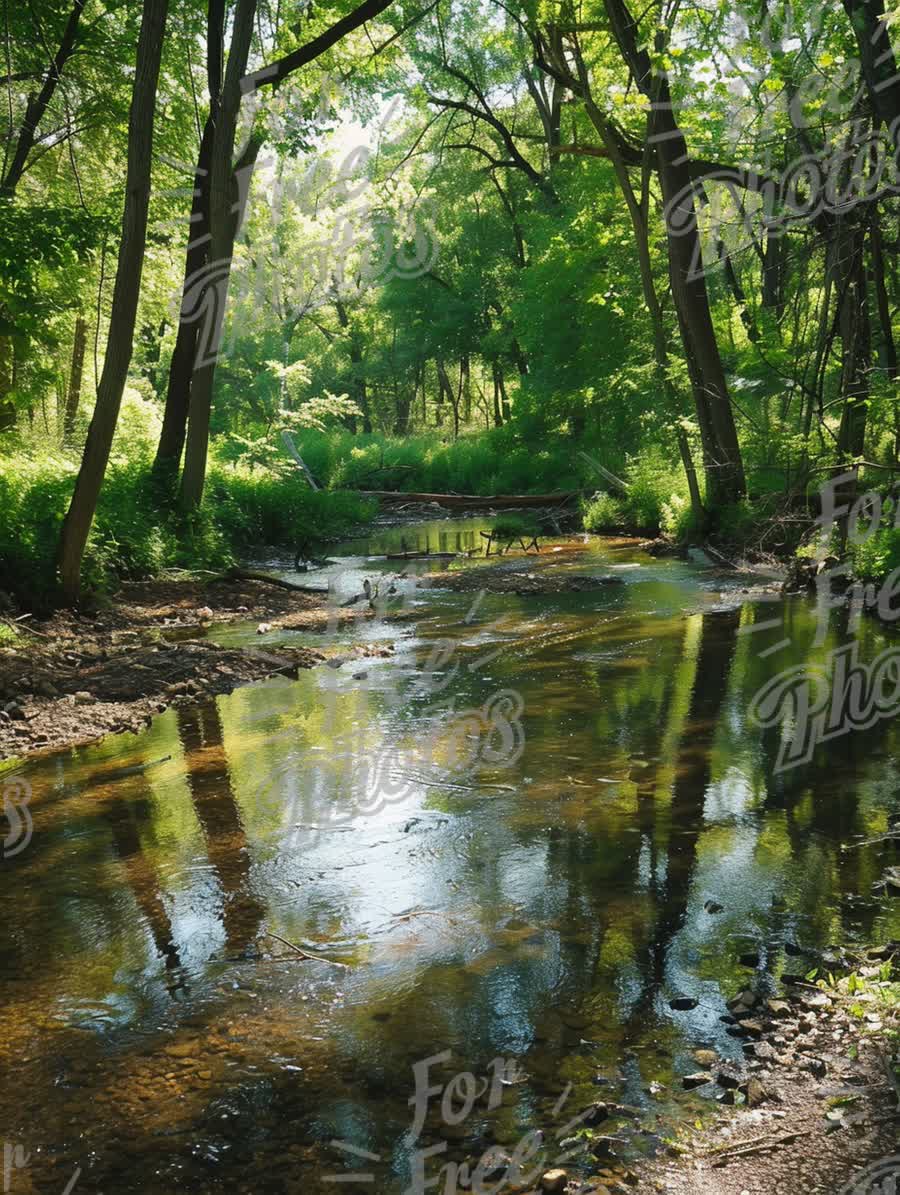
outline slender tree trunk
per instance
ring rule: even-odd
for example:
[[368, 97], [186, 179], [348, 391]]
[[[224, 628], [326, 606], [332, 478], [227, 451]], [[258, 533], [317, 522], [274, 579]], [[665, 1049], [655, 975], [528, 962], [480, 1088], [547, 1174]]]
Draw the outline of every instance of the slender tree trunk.
[[210, 171], [209, 208], [210, 237], [205, 296], [210, 324], [209, 344], [201, 345], [203, 359], [197, 363], [191, 387], [189, 421], [181, 486], [182, 501], [189, 511], [199, 506], [205, 483], [213, 386], [217, 357], [220, 350], [236, 232], [233, 155], [241, 94], [241, 80], [245, 74], [255, 20], [256, 0], [238, 0], [233, 16], [232, 37], [212, 142]]
[[713, 507], [736, 502], [746, 492], [743, 465], [729, 393], [712, 320], [702, 258], [689, 156], [684, 134], [678, 124], [666, 75], [653, 72], [649, 53], [641, 47], [638, 28], [624, 0], [605, 0], [612, 32], [640, 90], [651, 100], [650, 142], [654, 145], [665, 211], [670, 279], [704, 444], [708, 499]]
[[29, 97], [24, 117], [18, 133], [16, 144], [4, 176], [0, 184], [0, 197], [9, 198], [13, 196], [24, 171], [35, 140], [37, 129], [52, 99], [65, 67], [76, 46], [79, 24], [86, 0], [75, 0], [57, 51], [50, 65], [40, 92]]
[[900, 156], [900, 73], [890, 38], [889, 27], [882, 15], [886, 6], [869, 0], [843, 0], [843, 5], [853, 27], [858, 46], [863, 77], [875, 117], [875, 124], [884, 124], [892, 138], [896, 153]]
[[[461, 372], [460, 385], [462, 390], [464, 403], [463, 408], [463, 423], [468, 424], [471, 419], [472, 402], [471, 389], [471, 368], [470, 359], [467, 354], [463, 359], [461, 366]], [[463, 363], [464, 365], [464, 378], [463, 375]]]
[[836, 231], [838, 242], [836, 266], [839, 279], [839, 328], [842, 344], [841, 390], [844, 400], [838, 439], [838, 452], [855, 457], [863, 456], [869, 397], [869, 373], [871, 369], [871, 338], [864, 259], [864, 229], [839, 219]]
[[[210, 416], [217, 357], [220, 350], [235, 238], [241, 210], [241, 197], [233, 201], [236, 170], [231, 169], [240, 96], [264, 86], [275, 86], [299, 69], [318, 58], [341, 39], [385, 10], [394, 0], [366, 0], [324, 32], [272, 64], [245, 76], [256, 11], [256, 0], [237, 0], [231, 19], [232, 37], [214, 135], [210, 176], [210, 244], [205, 291], [210, 310], [210, 335], [192, 380], [188, 430], [181, 486], [182, 504], [191, 511], [202, 501], [208, 454]], [[257, 142], [246, 172], [247, 190], [253, 163], [261, 145]], [[235, 222], [232, 217], [236, 210], [239, 216]]]
[[194, 196], [191, 214], [191, 233], [186, 252], [182, 290], [182, 309], [169, 369], [166, 403], [154, 467], [157, 476], [172, 478], [177, 474], [186, 437], [191, 385], [194, 369], [200, 326], [196, 311], [191, 308], [191, 298], [198, 279], [202, 278], [207, 259], [209, 242], [209, 174], [215, 118], [212, 112], [207, 119], [203, 133], [194, 178]]
[[63, 438], [65, 443], [70, 444], [73, 437], [76, 417], [80, 401], [83, 376], [83, 371], [87, 334], [87, 322], [80, 313], [76, 319], [69, 383], [66, 397], [63, 420]]
[[784, 308], [784, 282], [785, 240], [783, 235], [778, 235], [777, 230], [769, 230], [766, 235], [763, 257], [761, 299], [762, 306], [773, 313], [777, 321], [781, 320]]
[[[676, 419], [676, 436], [689, 491], [693, 516], [698, 528], [704, 527], [707, 521], [696, 470], [687, 434], [678, 418], [681, 405], [672, 382], [670, 368], [669, 343], [662, 309], [657, 292], [652, 266], [646, 208], [635, 193], [619, 144], [602, 112], [595, 103], [588, 90], [585, 96], [585, 104], [589, 117], [600, 135], [608, 152], [631, 219], [638, 259], [642, 290], [650, 318], [657, 375], [669, 408]], [[586, 78], [583, 66], [579, 63], [582, 76]]]
[[84, 454], [71, 503], [62, 527], [59, 554], [60, 575], [64, 597], [71, 602], [77, 599], [80, 587], [80, 568], [108, 461], [130, 362], [145, 250], [150, 190], [155, 105], [168, 4], [168, 0], [145, 0], [137, 52], [129, 126], [128, 159], [124, 216], [106, 355]]
[[9, 397], [14, 387], [14, 373], [15, 347], [13, 341], [7, 337], [0, 337], [0, 432], [15, 426], [17, 419], [17, 411], [14, 403]]
[[888, 377], [892, 382], [898, 380], [898, 357], [892, 324], [889, 299], [885, 280], [883, 240], [878, 212], [874, 212], [872, 219], [869, 240], [871, 271], [882, 344], [883, 363]]
[[372, 434], [371, 414], [369, 408], [367, 386], [364, 371], [362, 350], [356, 330], [352, 328], [350, 318], [346, 306], [340, 298], [335, 297], [335, 308], [340, 325], [347, 335], [349, 357], [351, 362], [351, 396], [357, 404], [362, 414], [364, 434]]

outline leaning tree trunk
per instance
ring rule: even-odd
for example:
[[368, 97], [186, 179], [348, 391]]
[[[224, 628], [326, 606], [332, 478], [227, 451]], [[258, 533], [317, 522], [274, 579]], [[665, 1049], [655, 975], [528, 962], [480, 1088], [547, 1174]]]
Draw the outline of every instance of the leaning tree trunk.
[[83, 316], [78, 315], [76, 319], [69, 384], [66, 396], [63, 420], [63, 439], [66, 444], [70, 444], [74, 434], [75, 421], [80, 402], [87, 331], [87, 324]]
[[168, 4], [168, 0], [145, 0], [138, 46], [130, 114], [125, 205], [107, 348], [94, 411], [72, 500], [62, 527], [59, 551], [59, 568], [64, 597], [71, 602], [79, 597], [81, 564], [110, 453], [131, 357], [146, 241], [150, 188], [155, 105]]
[[57, 51], [49, 65], [41, 90], [35, 95], [29, 96], [24, 116], [6, 172], [0, 182], [0, 197], [9, 198], [13, 196], [24, 171], [36, 138], [37, 129], [46, 112], [56, 90], [65, 67], [76, 48], [79, 26], [86, 0], [75, 0]]
[[185, 442], [190, 401], [190, 394], [199, 337], [201, 308], [195, 307], [197, 285], [208, 262], [210, 173], [213, 141], [223, 80], [225, 0], [207, 0], [207, 87], [209, 95], [209, 110], [200, 142], [194, 176], [194, 187], [182, 286], [181, 314], [170, 364], [164, 417], [154, 467], [156, 476], [171, 482], [177, 477]]
[[191, 387], [200, 328], [197, 312], [191, 309], [193, 290], [206, 265], [209, 241], [209, 173], [215, 118], [210, 112], [203, 132], [195, 173], [190, 237], [185, 254], [181, 314], [170, 364], [164, 416], [153, 470], [158, 476], [171, 479], [176, 476], [183, 452], [187, 428]]
[[211, 321], [210, 342], [200, 348], [191, 387], [189, 421], [181, 486], [182, 501], [189, 511], [200, 505], [205, 482], [213, 385], [217, 358], [220, 348], [238, 222], [235, 218], [235, 174], [232, 162], [241, 96], [241, 80], [245, 74], [255, 20], [256, 0], [238, 0], [233, 19], [231, 43], [212, 142], [209, 202], [210, 236], [205, 295]]
[[606, 0], [606, 9], [614, 36], [638, 86], [651, 102], [651, 141], [655, 150], [665, 211], [670, 280], [703, 442], [708, 501], [712, 507], [733, 503], [745, 494], [744, 470], [731, 403], [713, 324], [703, 266], [690, 163], [685, 136], [677, 122], [667, 76], [653, 71], [648, 51], [640, 46], [639, 30], [624, 0]]

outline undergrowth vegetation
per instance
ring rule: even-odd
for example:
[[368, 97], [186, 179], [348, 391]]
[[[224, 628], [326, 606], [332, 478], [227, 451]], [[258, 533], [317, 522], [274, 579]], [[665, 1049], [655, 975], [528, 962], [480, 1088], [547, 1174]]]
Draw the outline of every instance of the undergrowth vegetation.
[[[84, 584], [87, 591], [108, 590], [119, 580], [153, 577], [168, 568], [215, 568], [229, 566], [237, 557], [267, 546], [293, 548], [296, 542], [321, 543], [344, 535], [373, 516], [374, 504], [359, 495], [331, 491], [313, 492], [299, 471], [268, 471], [213, 465], [204, 505], [188, 520], [173, 506], [160, 502], [148, 455], [138, 450], [134, 459], [118, 458], [108, 472], [85, 559]], [[39, 455], [24, 452], [0, 458], [0, 573], [1, 587], [32, 607], [51, 605], [56, 593], [56, 550], [60, 528], [74, 484], [76, 465], [62, 452]]]
[[531, 447], [516, 437], [512, 427], [505, 427], [446, 441], [437, 434], [410, 436], [402, 439], [378, 434], [355, 435], [343, 430], [305, 432], [297, 441], [304, 460], [321, 484], [334, 488], [392, 490], [482, 495], [528, 493], [551, 493], [574, 490], [584, 485], [586, 469], [571, 442], [556, 440], [552, 447]]

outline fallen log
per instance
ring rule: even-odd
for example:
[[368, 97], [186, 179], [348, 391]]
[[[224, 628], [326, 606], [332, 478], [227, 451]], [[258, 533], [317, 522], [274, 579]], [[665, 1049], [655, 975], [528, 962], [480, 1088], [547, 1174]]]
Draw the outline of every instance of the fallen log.
[[435, 504], [451, 509], [479, 510], [484, 509], [511, 509], [519, 507], [550, 507], [562, 505], [579, 496], [576, 491], [539, 495], [502, 495], [480, 496], [432, 493], [360, 490], [362, 496], [374, 498], [385, 504], [422, 502]]
[[450, 560], [455, 559], [462, 554], [454, 552], [441, 552], [414, 551], [402, 553], [388, 553], [385, 557], [386, 560], [413, 560], [420, 559], [443, 560]]
[[326, 595], [330, 592], [328, 587], [302, 585], [279, 578], [260, 571], [237, 568], [229, 569], [225, 575], [228, 580], [252, 580], [270, 584], [277, 587], [300, 593], [318, 595]]

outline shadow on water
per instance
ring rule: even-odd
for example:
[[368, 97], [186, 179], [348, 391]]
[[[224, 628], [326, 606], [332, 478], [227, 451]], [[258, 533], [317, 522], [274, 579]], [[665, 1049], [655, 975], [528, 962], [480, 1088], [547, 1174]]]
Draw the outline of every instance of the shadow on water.
[[[400, 1192], [408, 1182], [412, 1064], [430, 1057], [432, 1081], [487, 1071], [493, 1058], [515, 1058], [528, 1076], [454, 1129], [431, 1107], [417, 1145], [444, 1149], [431, 1170], [497, 1143], [509, 1150], [527, 1127], [552, 1128], [597, 1097], [598, 1081], [646, 1114], [629, 1147], [643, 1150], [699, 1097], [675, 1095], [699, 1045], [740, 1056], [721, 1019], [728, 999], [748, 982], [771, 992], [784, 969], [808, 968], [832, 941], [900, 936], [897, 909], [872, 894], [889, 854], [886, 845], [841, 848], [882, 831], [900, 792], [897, 727], [888, 720], [820, 746], [804, 766], [778, 771], [781, 731], [757, 727], [747, 712], [758, 689], [785, 667], [819, 662], [848, 636], [838, 617], [817, 642], [815, 613], [799, 600], [763, 609], [727, 592], [730, 583], [676, 563], [652, 561], [623, 543], [591, 550], [581, 567], [623, 568], [615, 592], [530, 598], [487, 594], [472, 618], [472, 595], [408, 591], [413, 617], [399, 630], [396, 656], [242, 688], [226, 699], [163, 714], [148, 731], [29, 764], [35, 836], [27, 851], [2, 865], [10, 918], [1, 946], [0, 1049], [19, 1081], [0, 1098], [6, 1137], [31, 1149], [34, 1190], [55, 1190], [79, 1164], [95, 1189], [118, 1192], [334, 1190], [328, 1176], [352, 1174], [363, 1162], [377, 1191]], [[481, 751], [485, 711], [499, 693], [520, 695], [522, 754]], [[478, 532], [470, 522], [416, 532], [434, 547]], [[862, 659], [873, 659], [888, 641], [873, 623], [856, 632]], [[454, 768], [462, 745], [476, 743], [472, 768]], [[675, 995], [697, 999], [692, 1012], [672, 1012]]]

